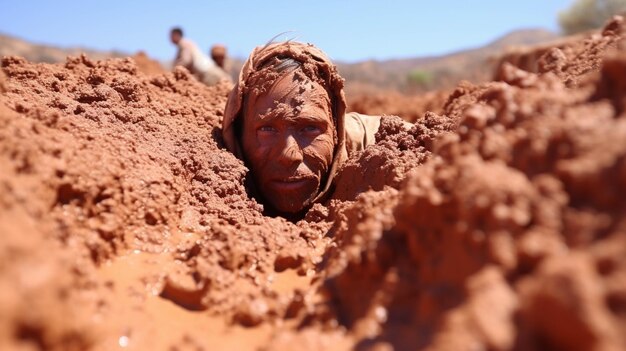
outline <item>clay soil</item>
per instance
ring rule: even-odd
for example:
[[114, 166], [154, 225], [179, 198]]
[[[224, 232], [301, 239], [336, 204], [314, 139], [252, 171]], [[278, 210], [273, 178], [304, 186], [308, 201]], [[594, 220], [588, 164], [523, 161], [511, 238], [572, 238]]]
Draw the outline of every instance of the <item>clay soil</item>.
[[375, 145], [350, 158], [338, 176], [334, 198], [313, 208], [298, 222], [264, 216], [262, 206], [249, 196], [244, 185], [248, 169], [224, 148], [220, 135], [221, 116], [230, 86], [204, 87], [186, 71], [146, 74], [133, 58], [93, 61], [84, 56], [68, 58], [65, 64], [35, 64], [16, 57], [3, 57], [0, 89], [0, 350], [349, 350], [626, 350], [626, 49], [621, 18], [616, 18], [601, 32], [544, 51], [537, 59], [536, 72], [527, 72], [503, 61], [494, 82], [478, 85], [463, 83], [444, 98], [435, 93], [428, 112], [413, 112], [414, 128], [405, 132], [398, 117], [384, 118]]

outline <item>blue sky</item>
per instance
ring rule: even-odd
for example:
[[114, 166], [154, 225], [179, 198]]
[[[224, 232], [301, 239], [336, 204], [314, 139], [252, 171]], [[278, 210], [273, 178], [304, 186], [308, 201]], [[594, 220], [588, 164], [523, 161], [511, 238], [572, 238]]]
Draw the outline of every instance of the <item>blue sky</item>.
[[557, 14], [570, 6], [573, 0], [536, 0], [514, 1], [480, 0], [388, 1], [283, 1], [132, 1], [110, 0], [56, 1], [2, 0], [0, 15], [0, 33], [12, 35], [34, 42], [63, 46], [81, 46], [104, 50], [117, 49], [131, 54], [142, 49], [158, 60], [170, 60], [176, 49], [169, 43], [168, 34], [172, 26], [179, 25], [185, 30], [185, 34], [207, 51], [213, 43], [225, 43], [233, 56], [246, 57], [255, 46], [263, 44], [278, 33], [293, 30], [288, 36], [317, 45], [334, 59], [351, 62], [369, 59], [382, 59], [437, 55], [485, 44], [513, 30], [523, 28], [544, 28], [558, 33]]

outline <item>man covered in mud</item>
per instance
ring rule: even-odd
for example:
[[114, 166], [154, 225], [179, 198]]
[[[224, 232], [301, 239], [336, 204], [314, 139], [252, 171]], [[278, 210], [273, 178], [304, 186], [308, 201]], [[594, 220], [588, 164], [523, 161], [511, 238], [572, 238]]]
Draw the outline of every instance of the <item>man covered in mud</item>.
[[251, 171], [252, 188], [255, 196], [266, 205], [267, 213], [296, 218], [313, 204], [326, 198], [332, 191], [333, 180], [340, 166], [349, 155], [375, 142], [375, 135], [380, 125], [380, 117], [345, 112], [346, 102], [343, 90], [344, 80], [339, 75], [336, 68], [324, 53], [312, 45], [294, 42], [270, 43], [255, 49], [245, 63], [226, 104], [223, 125], [223, 138], [228, 149], [245, 162]]
[[192, 41], [183, 37], [183, 29], [176, 27], [170, 31], [170, 41], [177, 46], [177, 53], [174, 62], [174, 67], [179, 66], [185, 67], [192, 74], [201, 82], [210, 86], [214, 85], [223, 80], [231, 80], [226, 72], [216, 65], [214, 61], [200, 50], [196, 44]]

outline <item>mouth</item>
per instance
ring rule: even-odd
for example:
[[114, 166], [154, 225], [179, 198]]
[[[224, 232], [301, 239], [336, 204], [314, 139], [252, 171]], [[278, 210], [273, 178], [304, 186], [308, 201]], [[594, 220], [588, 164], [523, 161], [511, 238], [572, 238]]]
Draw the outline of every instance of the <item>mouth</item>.
[[287, 191], [291, 191], [300, 189], [313, 179], [309, 177], [289, 177], [285, 178], [276, 179], [272, 180], [271, 183], [275, 189], [280, 190]]

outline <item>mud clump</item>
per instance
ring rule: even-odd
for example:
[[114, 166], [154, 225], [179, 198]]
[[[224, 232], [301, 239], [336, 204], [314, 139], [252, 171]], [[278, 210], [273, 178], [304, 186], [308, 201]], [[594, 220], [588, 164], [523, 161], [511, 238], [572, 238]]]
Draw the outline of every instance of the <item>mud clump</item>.
[[334, 197], [324, 204], [315, 204], [303, 220], [295, 223], [262, 215], [262, 206], [249, 197], [244, 186], [247, 168], [223, 148], [219, 127], [229, 85], [205, 87], [185, 70], [145, 76], [131, 58], [94, 62], [85, 57], [69, 58], [64, 65], [34, 64], [13, 56], [2, 60], [6, 90], [0, 97], [0, 301], [6, 308], [0, 316], [0, 348], [75, 349], [260, 349], [455, 350], [464, 349], [529, 350], [545, 349], [618, 350], [626, 348], [626, 122], [621, 74], [626, 67], [626, 52], [620, 45], [622, 20], [616, 19], [599, 35], [569, 43], [576, 57], [564, 53], [562, 65], [543, 65], [544, 72], [526, 72], [510, 64], [503, 65], [499, 81], [480, 85], [460, 84], [440, 110], [424, 113], [407, 132], [398, 117], [384, 117], [375, 144], [347, 160], [337, 177]]
[[159, 62], [152, 59], [143, 51], [139, 51], [134, 55], [132, 57], [137, 67], [138, 71], [150, 76], [151, 75], [157, 75], [166, 73], [166, 71], [162, 65]]
[[379, 130], [375, 137], [377, 141], [375, 145], [364, 150], [347, 161], [342, 167], [337, 177], [333, 198], [341, 200], [354, 200], [358, 194], [371, 190], [379, 191], [387, 187], [400, 188], [407, 174], [416, 166], [426, 161], [431, 154], [430, 150], [436, 137], [442, 133], [453, 130], [455, 126], [454, 121], [446, 116], [441, 116], [428, 112], [422, 119], [418, 120], [410, 130], [405, 132], [401, 118], [394, 116], [383, 116]]
[[607, 50], [616, 46], [623, 38], [623, 17], [615, 16], [602, 30], [585, 35], [579, 35], [548, 45], [527, 49], [522, 52], [514, 52], [502, 57], [496, 71], [495, 79], [499, 81], [502, 77], [501, 69], [506, 64], [511, 64], [526, 71], [537, 73], [545, 73], [550, 72], [558, 76], [568, 86], [574, 86], [578, 84], [580, 79], [584, 78], [586, 73], [597, 71], [601, 65]]

